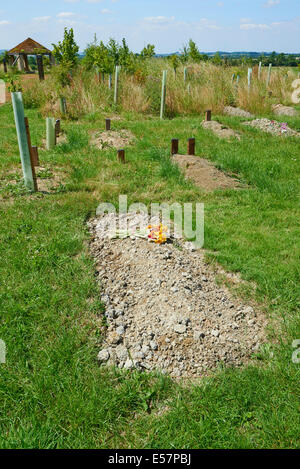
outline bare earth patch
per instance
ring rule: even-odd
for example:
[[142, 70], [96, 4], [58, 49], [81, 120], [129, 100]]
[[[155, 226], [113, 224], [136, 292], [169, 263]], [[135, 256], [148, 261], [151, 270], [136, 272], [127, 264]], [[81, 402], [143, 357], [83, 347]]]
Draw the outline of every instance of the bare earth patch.
[[229, 139], [233, 137], [239, 139], [240, 141], [240, 135], [236, 132], [229, 128], [223, 125], [216, 121], [203, 121], [202, 123], [202, 127], [206, 129], [210, 130], [219, 137], [225, 139]]
[[294, 136], [299, 137], [300, 133], [296, 131], [291, 129], [286, 123], [281, 123], [276, 121], [270, 120], [266, 118], [261, 118], [263, 119], [256, 119], [248, 122], [244, 122], [243, 125], [247, 125], [252, 127], [257, 128], [265, 132], [275, 134], [273, 135], [286, 136]]
[[[68, 142], [67, 141], [67, 138], [66, 134], [62, 133], [57, 137], [56, 138], [56, 145], [57, 145]], [[40, 148], [38, 149], [42, 150], [45, 150], [46, 148], [46, 139], [42, 139], [42, 143]]]
[[240, 187], [242, 186], [238, 181], [219, 170], [210, 162], [203, 158], [187, 155], [173, 155], [172, 160], [178, 164], [178, 165], [183, 171], [187, 179], [191, 179], [195, 184], [205, 191], [209, 192], [218, 189], [228, 189]]
[[284, 115], [293, 117], [298, 116], [298, 112], [292, 107], [290, 106], [286, 106], [279, 104], [272, 106], [273, 113], [277, 115]]
[[100, 150], [108, 147], [112, 147], [118, 149], [131, 145], [135, 139], [134, 135], [128, 130], [123, 129], [123, 130], [116, 131], [110, 130], [112, 131], [95, 132], [91, 133], [91, 144], [97, 146]]
[[[56, 190], [63, 185], [66, 176], [63, 170], [54, 169], [40, 166], [35, 168], [37, 178], [38, 192], [50, 193]], [[23, 177], [21, 168], [18, 168], [14, 171], [12, 171], [6, 175], [6, 177], [2, 179], [0, 177], [0, 193], [3, 192], [5, 199], [11, 193], [12, 196], [15, 188], [21, 182]]]
[[113, 365], [123, 369], [158, 370], [177, 378], [198, 378], [209, 373], [222, 363], [226, 366], [240, 366], [248, 361], [252, 354], [258, 350], [265, 338], [266, 319], [262, 313], [233, 296], [227, 288], [216, 284], [214, 270], [205, 262], [203, 251], [194, 250], [192, 243], [186, 243], [182, 238], [169, 244], [157, 245], [140, 238], [111, 239], [103, 237], [103, 222], [110, 224], [115, 215], [109, 214], [90, 221], [89, 226], [92, 238], [90, 246], [91, 253], [95, 260], [102, 300], [106, 305], [107, 331], [98, 359], [101, 365]]
[[224, 113], [231, 116], [236, 116], [246, 118], [248, 118], [255, 117], [250, 113], [249, 112], [237, 107], [227, 106], [224, 109]]

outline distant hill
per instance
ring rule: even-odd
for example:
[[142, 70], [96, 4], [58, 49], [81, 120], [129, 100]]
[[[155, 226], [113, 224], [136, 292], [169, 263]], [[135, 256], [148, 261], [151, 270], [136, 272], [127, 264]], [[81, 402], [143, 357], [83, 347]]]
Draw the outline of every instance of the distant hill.
[[[270, 52], [252, 52], [240, 51], [234, 52], [218, 51], [219, 53], [221, 57], [224, 57], [239, 58], [243, 56], [256, 58], [261, 56], [262, 54], [266, 57], [270, 56], [273, 54]], [[177, 51], [178, 52], [174, 52], [167, 54], [156, 54], [156, 57], [167, 57], [173, 55], [181, 55], [181, 53]], [[214, 56], [217, 52], [217, 51], [215, 52], [201, 52], [199, 53], [204, 54], [210, 57]], [[300, 54], [300, 53], [284, 53], [285, 56], [299, 56]], [[278, 55], [278, 53], [275, 54]]]

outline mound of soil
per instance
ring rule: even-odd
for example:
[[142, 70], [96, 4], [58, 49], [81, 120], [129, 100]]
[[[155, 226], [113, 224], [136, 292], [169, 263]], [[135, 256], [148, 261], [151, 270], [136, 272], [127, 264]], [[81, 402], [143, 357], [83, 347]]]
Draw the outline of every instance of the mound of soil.
[[231, 129], [223, 125], [216, 121], [203, 121], [202, 124], [203, 128], [210, 130], [214, 133], [219, 137], [225, 139], [229, 139], [233, 137], [239, 139], [240, 141], [240, 135]]
[[293, 117], [298, 116], [298, 112], [292, 107], [288, 106], [284, 106], [280, 104], [277, 104], [272, 107], [274, 114], [279, 115], [284, 115]]
[[248, 118], [255, 117], [250, 113], [249, 112], [237, 107], [227, 106], [224, 109], [224, 113], [231, 116], [236, 116], [246, 118]]
[[213, 191], [217, 189], [227, 189], [241, 187], [239, 181], [217, 169], [212, 163], [203, 158], [187, 155], [173, 155], [172, 160], [178, 164], [178, 165], [183, 171], [187, 179], [191, 179], [194, 183], [202, 189], [207, 192]]
[[[263, 315], [241, 301], [234, 298], [226, 288], [215, 283], [215, 274], [210, 266], [206, 264], [202, 252], [194, 249], [192, 243], [187, 243], [183, 240], [178, 240], [172, 244], [157, 245], [140, 238], [112, 239], [103, 238], [103, 219], [97, 218], [89, 223], [92, 239], [90, 250], [95, 259], [98, 277], [102, 294], [101, 299], [105, 303], [107, 323], [106, 337], [98, 356], [100, 365], [113, 365], [123, 369], [157, 370], [175, 377], [200, 377], [215, 369], [221, 363], [228, 366], [239, 366], [248, 361], [250, 357], [265, 340], [264, 329], [267, 322]], [[108, 224], [112, 222], [113, 213], [102, 217], [109, 217]]]
[[128, 130], [124, 130], [116, 131], [110, 130], [112, 131], [93, 132], [91, 136], [91, 144], [96, 146], [101, 150], [105, 148], [112, 147], [118, 149], [128, 146], [134, 142], [135, 138], [133, 134]]
[[286, 123], [280, 123], [276, 121], [270, 120], [266, 118], [261, 118], [263, 119], [257, 119], [247, 122], [245, 122], [242, 124], [257, 128], [265, 132], [271, 133], [275, 135], [286, 136], [300, 136], [300, 133], [288, 127]]

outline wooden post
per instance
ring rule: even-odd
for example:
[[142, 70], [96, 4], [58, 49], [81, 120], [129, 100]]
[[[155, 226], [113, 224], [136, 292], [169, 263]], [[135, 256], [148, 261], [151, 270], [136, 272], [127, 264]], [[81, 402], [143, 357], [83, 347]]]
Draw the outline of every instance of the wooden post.
[[119, 151], [118, 149], [117, 155], [118, 161], [121, 163], [125, 164], [125, 151], [124, 149], [120, 149]]
[[61, 122], [60, 119], [57, 119], [55, 122], [55, 134], [57, 139], [60, 135], [61, 129], [61, 124], [60, 126]]
[[179, 140], [177, 139], [172, 139], [171, 142], [171, 155], [178, 154]]
[[191, 138], [189, 139], [188, 140], [188, 155], [195, 155], [195, 138]]
[[26, 117], [24, 117], [25, 126], [27, 139], [28, 149], [29, 149], [30, 157], [32, 172], [33, 179], [34, 183], [34, 188], [36, 192], [38, 189], [37, 185], [37, 181], [35, 171], [34, 163], [35, 159], [33, 155], [32, 149], [30, 132], [28, 118]]
[[161, 102], [160, 115], [160, 119], [163, 119], [164, 115], [165, 107], [166, 89], [166, 85], [167, 71], [165, 70], [163, 71], [162, 84]]
[[66, 98], [62, 97], [60, 97], [60, 111], [62, 115], [65, 115], [67, 110], [66, 107]]
[[5, 59], [3, 59], [4, 73], [7, 73], [8, 72], [7, 68], [7, 64]]
[[261, 78], [261, 74], [262, 62], [259, 62], [258, 75], [258, 79], [260, 79]]
[[53, 118], [48, 118], [50, 117], [46, 118], [46, 146], [47, 150], [51, 150], [55, 145], [56, 144], [55, 139], [55, 119]]
[[206, 110], [205, 115], [205, 121], [211, 121], [211, 115], [212, 111], [210, 110]]
[[14, 114], [18, 140], [23, 173], [25, 186], [30, 190], [34, 191], [35, 189], [32, 170], [29, 150], [27, 140], [24, 111], [23, 101], [21, 92], [12, 92], [11, 94]]
[[118, 66], [116, 66], [115, 73], [115, 79], [114, 96], [114, 104], [117, 105], [118, 99], [118, 89], [119, 73], [120, 67]]
[[32, 146], [32, 152], [33, 162], [34, 166], [38, 166], [40, 165], [39, 161], [38, 148], [37, 146]]
[[106, 131], [110, 131], [111, 129], [111, 119], [105, 119], [105, 125]]
[[266, 82], [267, 87], [269, 86], [271, 77], [272, 64], [269, 64], [268, 74], [267, 79], [267, 84]]
[[0, 79], [0, 104], [4, 104], [6, 101], [6, 85], [4, 81], [5, 80]]
[[42, 55], [38, 55], [36, 56], [38, 72], [39, 76], [39, 80], [42, 81], [43, 81], [45, 77], [44, 76], [44, 71], [43, 60]]

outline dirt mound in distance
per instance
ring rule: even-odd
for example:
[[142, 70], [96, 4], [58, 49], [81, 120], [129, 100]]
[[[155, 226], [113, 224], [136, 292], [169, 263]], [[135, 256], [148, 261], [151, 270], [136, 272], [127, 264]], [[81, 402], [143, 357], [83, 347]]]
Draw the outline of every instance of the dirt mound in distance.
[[248, 118], [255, 117], [250, 113], [249, 112], [237, 107], [227, 106], [224, 109], [224, 113], [231, 116], [236, 116], [246, 118]]
[[91, 144], [97, 146], [100, 150], [111, 147], [118, 149], [131, 145], [135, 141], [135, 136], [128, 130], [124, 130], [117, 131], [112, 131], [114, 130], [99, 132], [91, 132]]
[[201, 125], [202, 125], [203, 128], [210, 130], [219, 137], [223, 139], [229, 139], [233, 137], [239, 139], [240, 141], [240, 135], [236, 132], [229, 128], [224, 125], [223, 125], [216, 121], [203, 121]]
[[210, 162], [203, 158], [187, 155], [173, 155], [172, 160], [174, 162], [182, 169], [187, 179], [191, 179], [194, 183], [206, 192], [210, 192], [219, 189], [229, 189], [241, 187], [239, 181], [219, 170]]

